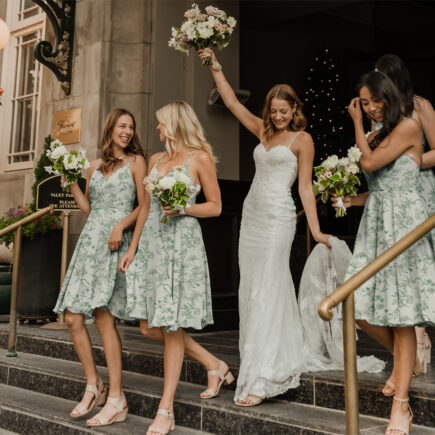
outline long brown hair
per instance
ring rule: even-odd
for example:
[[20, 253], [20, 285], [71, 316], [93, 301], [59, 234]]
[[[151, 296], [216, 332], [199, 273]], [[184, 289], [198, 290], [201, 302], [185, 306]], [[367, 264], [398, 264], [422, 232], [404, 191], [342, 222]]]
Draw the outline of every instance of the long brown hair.
[[213, 162], [216, 163], [217, 159], [210, 144], [207, 141], [203, 129], [193, 108], [186, 102], [182, 100], [177, 100], [157, 110], [156, 114], [158, 121], [164, 125], [166, 139], [165, 146], [169, 159], [174, 158], [177, 152], [179, 152], [182, 145], [207, 152]]
[[302, 112], [303, 104], [292, 87], [286, 84], [277, 84], [267, 94], [262, 116], [264, 128], [264, 135], [262, 139], [270, 140], [273, 135], [277, 130], [270, 118], [270, 108], [272, 99], [275, 98], [287, 101], [292, 109], [296, 103], [297, 107], [295, 113], [294, 111], [293, 117], [289, 124], [290, 131], [300, 131], [305, 129], [307, 122], [305, 117]]
[[114, 167], [119, 160], [113, 155], [112, 138], [112, 134], [118, 120], [121, 116], [126, 115], [130, 116], [132, 118], [134, 129], [134, 135], [125, 149], [125, 154], [130, 155], [140, 155], [146, 158], [136, 131], [136, 122], [132, 113], [126, 109], [116, 108], [111, 111], [106, 118], [100, 143], [101, 161], [102, 163], [100, 168], [103, 172], [107, 172]]

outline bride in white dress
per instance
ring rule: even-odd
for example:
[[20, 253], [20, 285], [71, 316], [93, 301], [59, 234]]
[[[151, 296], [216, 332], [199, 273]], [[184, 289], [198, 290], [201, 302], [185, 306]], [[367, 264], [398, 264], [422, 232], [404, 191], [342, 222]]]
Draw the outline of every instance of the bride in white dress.
[[240, 103], [226, 79], [212, 49], [199, 51], [201, 59], [211, 55], [213, 62], [211, 70], [219, 92], [226, 106], [247, 129], [259, 138], [260, 142], [254, 150], [256, 173], [249, 192], [244, 202], [239, 245], [240, 286], [239, 290], [240, 340], [239, 344], [241, 361], [235, 396], [236, 404], [242, 406], [257, 406], [264, 398], [273, 397], [299, 385], [299, 376], [305, 369], [302, 329], [294, 287], [289, 268], [290, 251], [296, 228], [296, 210], [291, 194], [291, 186], [299, 175], [299, 192], [314, 239], [329, 246], [328, 239], [332, 236], [321, 233], [317, 215], [315, 198], [312, 189], [312, 176], [314, 148], [311, 136], [304, 131], [306, 120], [302, 113], [302, 103], [289, 85], [276, 85], [268, 92], [261, 120]]

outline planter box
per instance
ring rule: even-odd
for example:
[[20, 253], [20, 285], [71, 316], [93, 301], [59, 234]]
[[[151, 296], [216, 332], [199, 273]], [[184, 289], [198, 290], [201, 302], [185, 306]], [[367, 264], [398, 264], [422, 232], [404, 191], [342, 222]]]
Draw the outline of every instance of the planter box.
[[17, 310], [19, 319], [41, 319], [54, 318], [53, 309], [58, 297], [60, 286], [61, 249], [62, 239], [62, 230], [58, 229], [49, 232], [32, 240], [23, 237], [20, 262], [19, 279], [18, 304]]

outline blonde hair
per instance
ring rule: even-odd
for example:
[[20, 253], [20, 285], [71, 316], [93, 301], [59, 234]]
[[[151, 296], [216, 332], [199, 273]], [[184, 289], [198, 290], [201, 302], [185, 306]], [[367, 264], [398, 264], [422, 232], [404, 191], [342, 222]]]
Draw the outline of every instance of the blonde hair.
[[290, 131], [301, 131], [305, 129], [307, 121], [302, 112], [303, 104], [292, 87], [286, 84], [277, 84], [267, 94], [262, 116], [264, 128], [264, 136], [262, 139], [270, 140], [273, 135], [276, 131], [276, 128], [270, 118], [270, 108], [273, 97], [282, 100], [287, 101], [292, 109], [296, 103], [297, 107], [295, 113], [294, 111], [293, 117], [289, 124]]
[[136, 131], [136, 122], [132, 113], [125, 109], [118, 108], [111, 111], [107, 117], [104, 124], [103, 131], [100, 143], [101, 162], [100, 170], [106, 172], [113, 168], [119, 160], [113, 155], [112, 140], [112, 134], [118, 120], [121, 116], [126, 115], [130, 116], [132, 119], [134, 127], [134, 135], [125, 149], [125, 154], [130, 155], [140, 155], [146, 158]]
[[156, 115], [159, 122], [164, 125], [166, 139], [165, 146], [169, 159], [174, 158], [177, 153], [180, 152], [182, 146], [189, 147], [207, 152], [214, 163], [217, 164], [217, 159], [213, 152], [211, 145], [207, 141], [203, 129], [193, 108], [186, 102], [181, 100], [177, 100], [157, 110]]

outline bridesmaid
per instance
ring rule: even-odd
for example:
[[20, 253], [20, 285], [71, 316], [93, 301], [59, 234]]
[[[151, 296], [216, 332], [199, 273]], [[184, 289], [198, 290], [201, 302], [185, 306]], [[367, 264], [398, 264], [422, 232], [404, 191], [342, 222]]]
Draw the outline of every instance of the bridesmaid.
[[109, 375], [110, 385], [106, 404], [98, 414], [86, 423], [90, 426], [101, 426], [125, 420], [128, 410], [121, 383], [121, 343], [115, 324], [115, 317], [126, 318], [126, 288], [125, 275], [118, 271], [118, 259], [126, 252], [131, 238], [131, 233], [125, 231], [135, 223], [140, 207], [133, 210], [136, 194], [140, 205], [145, 200], [145, 191], [142, 182], [146, 172], [146, 163], [139, 139], [136, 133], [136, 123], [132, 114], [124, 109], [114, 109], [106, 119], [100, 144], [101, 158], [91, 162], [87, 174], [86, 194], [82, 193], [77, 183], [71, 185], [71, 191], [82, 213], [86, 216], [87, 220], [78, 241], [62, 286], [54, 311], [59, 314], [65, 313], [65, 318], [76, 351], [85, 371], [87, 382], [86, 390], [81, 401], [70, 414], [73, 419], [85, 416], [97, 405], [103, 404], [106, 400], [107, 391], [97, 371], [93, 357], [90, 338], [84, 323], [85, 318], [96, 318], [96, 325], [102, 337]]
[[[198, 218], [218, 216], [221, 212], [221, 197], [216, 175], [215, 158], [211, 147], [207, 142], [197, 116], [189, 104], [183, 101], [175, 101], [157, 111], [159, 138], [165, 145], [166, 151], [152, 155], [149, 164], [151, 178], [160, 178], [170, 174], [176, 169], [182, 171], [188, 178], [191, 184], [202, 188], [206, 198], [206, 203], [195, 204], [196, 192], [191, 196], [186, 207], [180, 211], [173, 211], [168, 208], [162, 209], [155, 196], [147, 195], [145, 203], [140, 212], [130, 247], [120, 262], [120, 270], [127, 271], [127, 305], [128, 315], [141, 320], [140, 329], [144, 335], [164, 343], [164, 390], [155, 419], [147, 431], [147, 435], [166, 434], [175, 428], [173, 402], [185, 353], [203, 364], [209, 371], [209, 388], [200, 396], [206, 399], [217, 396], [222, 383], [232, 383], [233, 377], [227, 365], [213, 356], [192, 339], [183, 329], [190, 328], [201, 329], [213, 323], [209, 274], [207, 259]], [[162, 212], [170, 218], [167, 224], [161, 223]]]
[[[435, 165], [435, 111], [430, 102], [425, 98], [415, 95], [413, 91], [412, 81], [407, 66], [399, 56], [392, 54], [387, 54], [377, 60], [375, 66], [375, 70], [385, 73], [395, 84], [398, 90], [402, 100], [402, 109], [406, 117], [411, 117], [417, 120], [421, 126], [423, 139], [422, 144], [423, 150], [421, 172], [420, 195], [424, 199], [429, 215], [435, 214], [435, 174], [432, 169]], [[430, 340], [424, 328], [416, 327], [417, 345], [417, 351], [416, 366], [414, 372], [415, 375], [427, 372], [427, 364], [430, 364], [431, 356], [431, 345]], [[394, 393], [394, 377], [387, 382], [386, 391], [387, 395]]]
[[[384, 73], [370, 72], [362, 77], [358, 86], [359, 96], [350, 102], [348, 109], [355, 126], [356, 142], [362, 153], [361, 164], [368, 182], [370, 194], [367, 200], [355, 243], [354, 253], [346, 275], [347, 280], [426, 219], [428, 215], [424, 203], [419, 194], [421, 155], [421, 133], [418, 121], [402, 116], [400, 96], [394, 84]], [[378, 331], [378, 335], [393, 335], [394, 360], [396, 387], [389, 425], [385, 434], [392, 435], [409, 434], [412, 421], [412, 413], [408, 404], [408, 393], [416, 356], [416, 340], [414, 325], [433, 325], [435, 321], [435, 265], [430, 235], [420, 240], [360, 287], [355, 293], [355, 303], [356, 319], [365, 321]], [[380, 129], [372, 133], [366, 138], [363, 128], [361, 106], [366, 114], [383, 125]]]

